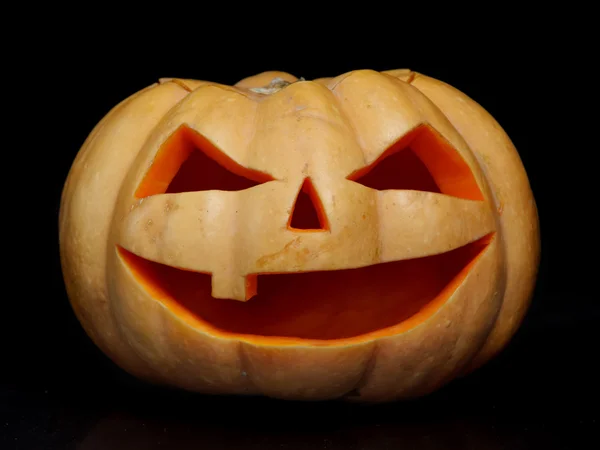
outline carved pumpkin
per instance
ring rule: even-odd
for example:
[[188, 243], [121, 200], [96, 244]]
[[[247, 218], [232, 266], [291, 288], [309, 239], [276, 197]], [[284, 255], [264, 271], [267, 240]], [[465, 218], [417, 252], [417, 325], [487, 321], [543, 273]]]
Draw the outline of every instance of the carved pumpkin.
[[514, 334], [528, 306], [537, 271], [539, 248], [537, 211], [524, 168], [508, 136], [483, 108], [449, 85], [406, 69], [381, 73], [361, 69], [330, 79], [307, 81], [279, 72], [267, 72], [229, 86], [193, 80], [164, 79], [120, 103], [96, 126], [76, 158], [65, 185], [60, 212], [60, 249], [66, 288], [75, 312], [89, 336], [112, 360], [135, 376], [200, 392], [220, 394], [259, 394], [288, 399], [349, 399], [361, 401], [387, 401], [426, 394], [493, 357]]

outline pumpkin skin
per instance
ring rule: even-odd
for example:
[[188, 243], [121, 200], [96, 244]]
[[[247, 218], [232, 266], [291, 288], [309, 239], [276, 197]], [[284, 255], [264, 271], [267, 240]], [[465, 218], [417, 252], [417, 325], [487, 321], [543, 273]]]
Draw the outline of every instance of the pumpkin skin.
[[[229, 86], [196, 80], [164, 79], [121, 102], [100, 121], [83, 145], [67, 177], [60, 206], [59, 240], [64, 280], [73, 310], [92, 341], [119, 366], [139, 378], [203, 393], [261, 395], [287, 399], [317, 400], [341, 398], [353, 401], [382, 402], [424, 395], [493, 358], [514, 335], [529, 305], [536, 278], [540, 252], [538, 215], [529, 182], [516, 149], [498, 123], [479, 104], [446, 83], [408, 70], [381, 72], [358, 70], [337, 77], [305, 81], [283, 72], [266, 72]], [[307, 220], [311, 200], [318, 220]], [[306, 217], [297, 225], [293, 222], [296, 211]], [[269, 83], [277, 77], [288, 83]], [[299, 204], [303, 191], [308, 203]], [[198, 156], [197, 165], [185, 166]]]

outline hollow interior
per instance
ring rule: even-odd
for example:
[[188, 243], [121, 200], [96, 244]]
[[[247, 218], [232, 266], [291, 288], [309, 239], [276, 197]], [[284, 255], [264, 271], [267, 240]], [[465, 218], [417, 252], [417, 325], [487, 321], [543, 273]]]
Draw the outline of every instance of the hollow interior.
[[152, 195], [167, 193], [178, 193], [211, 190], [234, 191], [242, 190], [274, 179], [270, 175], [253, 169], [246, 168], [235, 161], [219, 149], [211, 142], [199, 133], [183, 124], [162, 144], [149, 170], [146, 174], [135, 193], [137, 198], [143, 198]]
[[421, 125], [412, 130], [388, 148], [373, 162], [349, 175], [348, 179], [377, 190], [400, 189], [407, 189], [441, 193], [465, 199], [483, 201], [484, 197], [475, 177], [471, 169], [456, 149], [447, 140], [431, 127], [427, 125]]
[[247, 302], [218, 299], [211, 297], [211, 275], [182, 270], [146, 260], [119, 247], [120, 255], [135, 277], [153, 297], [163, 302], [175, 312], [186, 316], [198, 326], [229, 334], [292, 338], [315, 340], [330, 340], [351, 338], [383, 330], [396, 333], [399, 328], [410, 328], [423, 321], [439, 308], [461, 283], [475, 261], [492, 239], [492, 234], [450, 252], [417, 259], [393, 262], [346, 270], [281, 274], [258, 274], [257, 280], [258, 286], [257, 295]]
[[362, 175], [357, 176], [355, 181], [367, 187], [378, 190], [414, 190], [441, 193], [441, 191], [435, 180], [425, 165], [410, 147], [407, 147], [386, 155], [382, 158], [367, 171]]
[[171, 181], [165, 193], [177, 193], [213, 190], [234, 191], [246, 189], [254, 186], [260, 183], [240, 175], [235, 174], [219, 164], [205, 153], [195, 148], [181, 165], [175, 176]]

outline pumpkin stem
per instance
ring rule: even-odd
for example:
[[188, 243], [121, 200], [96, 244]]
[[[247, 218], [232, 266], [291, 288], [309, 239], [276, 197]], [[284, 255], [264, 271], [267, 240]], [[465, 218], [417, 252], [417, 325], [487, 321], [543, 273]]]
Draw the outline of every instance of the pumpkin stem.
[[305, 81], [305, 79], [301, 77], [296, 81], [292, 82], [282, 79], [284, 78], [277, 77], [272, 79], [268, 85], [263, 87], [251, 88], [249, 90], [256, 93], [268, 95], [275, 93], [293, 83], [301, 81]]

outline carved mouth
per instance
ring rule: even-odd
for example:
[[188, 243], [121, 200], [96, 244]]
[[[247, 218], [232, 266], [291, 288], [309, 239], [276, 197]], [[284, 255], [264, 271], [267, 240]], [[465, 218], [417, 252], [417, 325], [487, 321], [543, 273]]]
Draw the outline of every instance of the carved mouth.
[[329, 340], [355, 337], [391, 327], [412, 328], [433, 314], [450, 296], [462, 282], [477, 259], [493, 239], [492, 233], [482, 239], [446, 253], [416, 259], [379, 264], [362, 268], [332, 271], [284, 274], [266, 274], [258, 276], [258, 293], [251, 301], [243, 302], [212, 298], [211, 293], [211, 275], [186, 271], [149, 261], [120, 248], [120, 255], [133, 274], [155, 298], [177, 313], [186, 313], [201, 326], [229, 334], [282, 337], [316, 340]]

